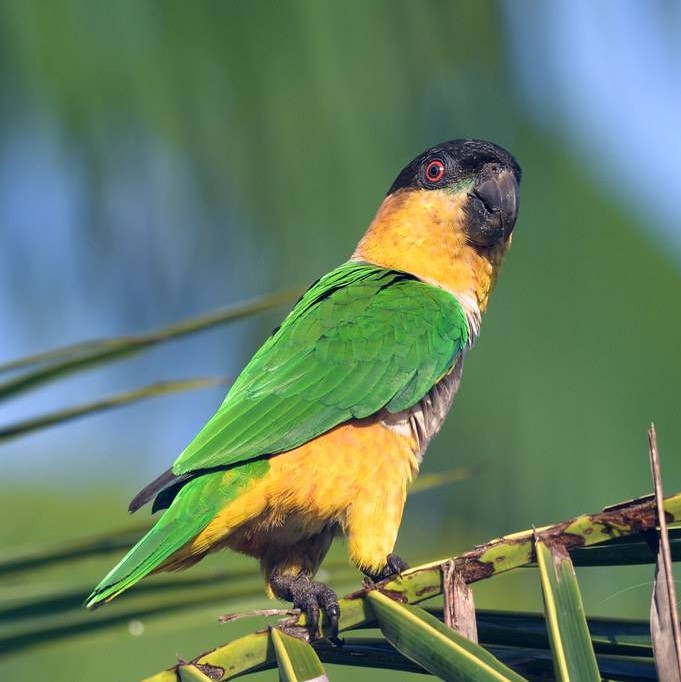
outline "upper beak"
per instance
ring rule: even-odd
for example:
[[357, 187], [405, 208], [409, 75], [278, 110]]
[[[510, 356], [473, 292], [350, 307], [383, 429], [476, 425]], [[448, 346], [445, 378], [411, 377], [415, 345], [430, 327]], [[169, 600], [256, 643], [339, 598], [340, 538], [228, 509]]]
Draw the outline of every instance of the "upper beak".
[[487, 210], [500, 218], [503, 231], [506, 238], [511, 234], [517, 218], [519, 201], [519, 187], [515, 176], [511, 170], [504, 169], [499, 172], [495, 172], [475, 187], [472, 192], [484, 205]]

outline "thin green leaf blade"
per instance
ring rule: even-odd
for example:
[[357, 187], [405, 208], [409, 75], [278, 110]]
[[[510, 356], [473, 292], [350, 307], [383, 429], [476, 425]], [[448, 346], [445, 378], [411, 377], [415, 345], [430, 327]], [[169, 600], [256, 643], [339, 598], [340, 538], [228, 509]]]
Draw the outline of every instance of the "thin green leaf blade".
[[132, 620], [154, 617], [170, 617], [220, 603], [251, 601], [256, 604], [262, 597], [262, 582], [256, 574], [248, 578], [230, 580], [229, 575], [205, 576], [205, 587], [200, 579], [182, 580], [163, 580], [144, 585], [125, 602], [118, 606], [94, 614], [84, 610], [82, 605], [88, 589], [69, 589], [52, 598], [43, 599], [45, 606], [41, 611], [41, 600], [38, 595], [27, 602], [0, 602], [0, 659], [19, 652], [48, 646], [57, 642], [107, 631], [115, 631]]
[[116, 345], [118, 338], [111, 339], [102, 339], [79, 342], [16, 358], [7, 362], [0, 364], [0, 374], [15, 371], [37, 365], [44, 365], [50, 362], [72, 358], [89, 351], [102, 350], [106, 347], [112, 347]]
[[31, 366], [51, 358], [51, 362], [15, 376], [0, 383], [0, 401], [40, 387], [63, 377], [133, 355], [155, 345], [258, 313], [294, 299], [300, 294], [301, 290], [288, 290], [267, 295], [228, 307], [224, 309], [185, 319], [165, 327], [141, 335], [90, 341], [37, 355], [14, 361], [4, 366], [0, 366], [0, 373], [4, 369]]
[[15, 438], [28, 435], [38, 430], [68, 422], [73, 420], [137, 402], [146, 399], [168, 395], [175, 393], [213, 387], [226, 384], [224, 379], [217, 377], [210, 377], [158, 382], [152, 385], [120, 393], [109, 397], [63, 409], [8, 425], [0, 428], [0, 445]]
[[468, 682], [519, 681], [524, 679], [502, 663], [482, 647], [470, 641], [445, 625], [422, 609], [412, 606], [398, 603], [375, 589], [367, 594], [367, 599], [370, 603], [384, 635], [397, 650], [433, 674], [445, 680]]
[[0, 576], [4, 577], [13, 574], [20, 574], [23, 578], [29, 571], [40, 570], [53, 565], [84, 560], [128, 548], [138, 540], [141, 535], [148, 531], [150, 525], [146, 523], [131, 528], [83, 538], [72, 542], [63, 542], [52, 545], [46, 544], [26, 547], [16, 550], [6, 550], [0, 551]]
[[271, 628], [270, 633], [274, 648], [279, 669], [279, 675], [281, 682], [328, 682], [328, 678], [316, 652], [309, 643], [302, 639], [287, 634], [276, 628]]
[[601, 679], [590, 637], [581, 596], [571, 560], [565, 547], [558, 543], [550, 545], [539, 538], [534, 542], [544, 599], [546, 618], [554, 661], [554, 668], [557, 679], [563, 682], [586, 682], [590, 680], [597, 681]]

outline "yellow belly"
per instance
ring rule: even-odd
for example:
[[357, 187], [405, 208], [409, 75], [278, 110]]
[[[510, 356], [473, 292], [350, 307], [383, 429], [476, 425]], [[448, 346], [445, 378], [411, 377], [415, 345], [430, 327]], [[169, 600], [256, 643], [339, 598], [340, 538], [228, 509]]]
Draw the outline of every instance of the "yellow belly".
[[205, 529], [166, 562], [161, 570], [171, 570], [192, 564], [208, 552], [224, 546], [260, 558], [266, 573], [273, 569], [295, 572], [304, 569], [314, 572], [322, 559], [334, 534], [340, 532], [347, 534], [350, 555], [361, 568], [378, 571], [384, 566], [386, 555], [392, 551], [401, 519], [408, 486], [418, 466], [414, 452], [417, 446], [413, 439], [399, 434], [372, 418], [343, 424], [295, 449], [272, 457], [269, 471], [224, 508]]

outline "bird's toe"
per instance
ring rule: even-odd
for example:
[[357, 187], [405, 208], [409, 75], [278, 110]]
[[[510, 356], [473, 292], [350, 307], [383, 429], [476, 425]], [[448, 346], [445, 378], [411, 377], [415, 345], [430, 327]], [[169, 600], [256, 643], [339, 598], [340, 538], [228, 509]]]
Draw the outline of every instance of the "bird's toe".
[[305, 614], [311, 640], [319, 635], [319, 623], [321, 610], [323, 611], [329, 624], [330, 636], [332, 641], [337, 640], [340, 614], [340, 608], [337, 596], [331, 588], [324, 584], [311, 581], [307, 575], [302, 574], [295, 576], [272, 576], [270, 582], [277, 596], [292, 602], [294, 608], [298, 609]]
[[397, 554], [392, 553], [387, 556], [386, 561], [387, 567], [390, 571], [390, 575], [401, 575], [405, 571], [409, 569], [409, 565]]
[[329, 624], [330, 634], [332, 641], [337, 639], [340, 615], [340, 608], [337, 596], [333, 590], [326, 585], [319, 583], [314, 583], [317, 591], [317, 602], [323, 611]]
[[376, 573], [365, 572], [365, 574], [369, 579], [375, 583], [381, 582], [390, 578], [397, 577], [401, 575], [403, 571], [407, 570], [409, 566], [403, 559], [396, 554], [391, 553], [387, 555], [385, 565], [382, 570]]

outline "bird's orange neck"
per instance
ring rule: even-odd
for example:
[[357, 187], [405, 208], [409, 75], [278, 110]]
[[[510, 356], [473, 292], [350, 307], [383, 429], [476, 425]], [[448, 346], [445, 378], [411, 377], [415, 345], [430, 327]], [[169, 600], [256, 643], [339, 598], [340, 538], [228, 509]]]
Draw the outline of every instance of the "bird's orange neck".
[[474, 301], [481, 313], [485, 310], [505, 252], [511, 240], [494, 249], [480, 250], [466, 240], [464, 204], [467, 200], [466, 192], [451, 192], [444, 190], [402, 190], [385, 198], [366, 233], [353, 254], [352, 259], [366, 261], [384, 267], [409, 272], [424, 281], [444, 288], [462, 300]]

